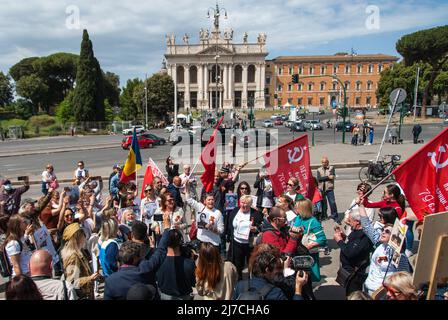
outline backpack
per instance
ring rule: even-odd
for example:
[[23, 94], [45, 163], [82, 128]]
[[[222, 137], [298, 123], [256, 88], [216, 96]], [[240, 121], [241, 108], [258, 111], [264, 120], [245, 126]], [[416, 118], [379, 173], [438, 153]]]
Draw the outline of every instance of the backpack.
[[243, 290], [237, 298], [236, 300], [265, 300], [266, 295], [274, 288], [274, 285], [273, 285], [269, 283], [266, 284], [260, 289], [259, 290], [255, 288], [250, 286], [250, 279], [248, 279], [248, 281], [243, 283]]
[[[8, 256], [6, 250], [6, 246], [7, 242], [6, 241], [0, 245], [0, 273], [2, 277], [10, 277], [12, 274], [13, 268], [8, 258]], [[20, 251], [22, 251], [22, 244], [19, 240], [20, 247]]]

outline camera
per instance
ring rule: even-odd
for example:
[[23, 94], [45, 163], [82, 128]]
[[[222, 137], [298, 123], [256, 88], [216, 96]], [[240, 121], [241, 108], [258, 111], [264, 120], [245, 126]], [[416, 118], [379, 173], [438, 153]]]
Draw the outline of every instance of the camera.
[[300, 276], [304, 275], [303, 274], [303, 271], [310, 271], [314, 263], [314, 260], [312, 256], [307, 255], [303, 255], [301, 256], [296, 256], [292, 258], [292, 267], [295, 271], [300, 272]]
[[28, 176], [20, 176], [16, 179], [19, 181], [23, 181], [28, 179]]
[[198, 239], [187, 242], [183, 242], [181, 245], [181, 255], [187, 258], [193, 258], [195, 261], [196, 259], [200, 249], [201, 243]]

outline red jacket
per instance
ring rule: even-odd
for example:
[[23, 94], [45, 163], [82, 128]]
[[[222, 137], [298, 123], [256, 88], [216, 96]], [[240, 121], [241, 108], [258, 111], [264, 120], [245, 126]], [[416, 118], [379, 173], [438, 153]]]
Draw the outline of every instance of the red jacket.
[[391, 207], [395, 209], [397, 213], [400, 220], [406, 217], [406, 213], [404, 213], [401, 207], [398, 203], [398, 202], [394, 200], [390, 201], [384, 200], [377, 202], [369, 202], [367, 198], [363, 198], [363, 205], [367, 208], [380, 208]]
[[281, 253], [295, 253], [297, 248], [297, 240], [290, 238], [289, 234], [285, 234], [276, 229], [272, 227], [263, 231], [262, 240], [261, 242], [271, 244], [280, 249]]

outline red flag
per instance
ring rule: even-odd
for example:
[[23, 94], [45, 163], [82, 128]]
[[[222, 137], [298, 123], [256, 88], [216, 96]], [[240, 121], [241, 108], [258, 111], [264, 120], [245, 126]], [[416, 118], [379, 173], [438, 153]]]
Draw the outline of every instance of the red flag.
[[145, 197], [144, 192], [145, 186], [152, 183], [155, 177], [159, 177], [164, 185], [168, 185], [169, 182], [155, 163], [150, 157], [148, 163], [146, 170], [142, 186], [141, 198], [143, 199]]
[[267, 172], [273, 185], [274, 193], [277, 197], [285, 192], [286, 192], [289, 178], [294, 177], [298, 178], [301, 186], [300, 193], [307, 198], [312, 199], [314, 194], [315, 185], [312, 176], [308, 143], [308, 139], [307, 135], [302, 135], [296, 139], [279, 147], [273, 151], [267, 152], [264, 158]]
[[448, 128], [440, 133], [408, 159], [393, 171], [396, 180], [403, 190], [408, 201], [414, 213], [419, 220], [423, 220], [424, 215], [448, 211]]
[[219, 127], [222, 122], [224, 117], [221, 117], [216, 127], [207, 144], [202, 151], [200, 159], [203, 165], [205, 170], [200, 179], [204, 187], [206, 192], [211, 192], [213, 188], [216, 163], [216, 146], [215, 137]]

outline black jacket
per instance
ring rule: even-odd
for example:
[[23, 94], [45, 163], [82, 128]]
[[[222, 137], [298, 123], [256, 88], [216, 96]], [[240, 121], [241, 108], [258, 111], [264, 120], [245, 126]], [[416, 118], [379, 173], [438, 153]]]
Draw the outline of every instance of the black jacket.
[[127, 292], [133, 285], [137, 283], [150, 284], [156, 286], [156, 273], [162, 264], [166, 256], [168, 236], [168, 230], [163, 233], [163, 234], [158, 247], [149, 259], [141, 261], [138, 266], [126, 266], [121, 268], [116, 272], [106, 278], [105, 283], [104, 300], [126, 300]]
[[347, 243], [342, 240], [337, 243], [341, 250], [340, 255], [340, 260], [343, 268], [350, 272], [354, 272], [356, 268], [367, 266], [364, 263], [369, 261], [370, 254], [373, 250], [373, 244], [367, 236], [362, 229], [352, 231], [348, 237]]
[[[225, 233], [227, 241], [229, 241], [233, 239], [233, 234], [234, 230], [233, 225], [233, 221], [235, 217], [240, 209], [240, 208], [236, 207], [230, 214], [225, 216], [224, 226], [225, 228]], [[252, 208], [250, 210], [250, 220], [254, 220], [254, 225], [260, 230], [261, 225], [263, 221], [263, 214], [256, 210]]]
[[169, 184], [170, 183], [172, 183], [175, 176], [179, 176], [179, 164], [174, 164], [172, 169], [169, 165], [166, 165], [166, 169], [168, 177]]
[[[257, 207], [262, 207], [262, 203], [265, 186], [265, 182], [264, 178], [260, 180], [260, 176], [261, 175], [257, 174], [255, 183], [254, 184], [254, 188], [257, 188], [256, 197], [257, 195]], [[274, 203], [273, 191], [272, 193], [271, 191], [272, 198], [271, 196], [271, 201]]]
[[170, 183], [167, 187], [167, 190], [173, 197], [177, 207], [179, 208], [183, 208], [183, 204], [184, 205], [180, 190], [174, 184]]

